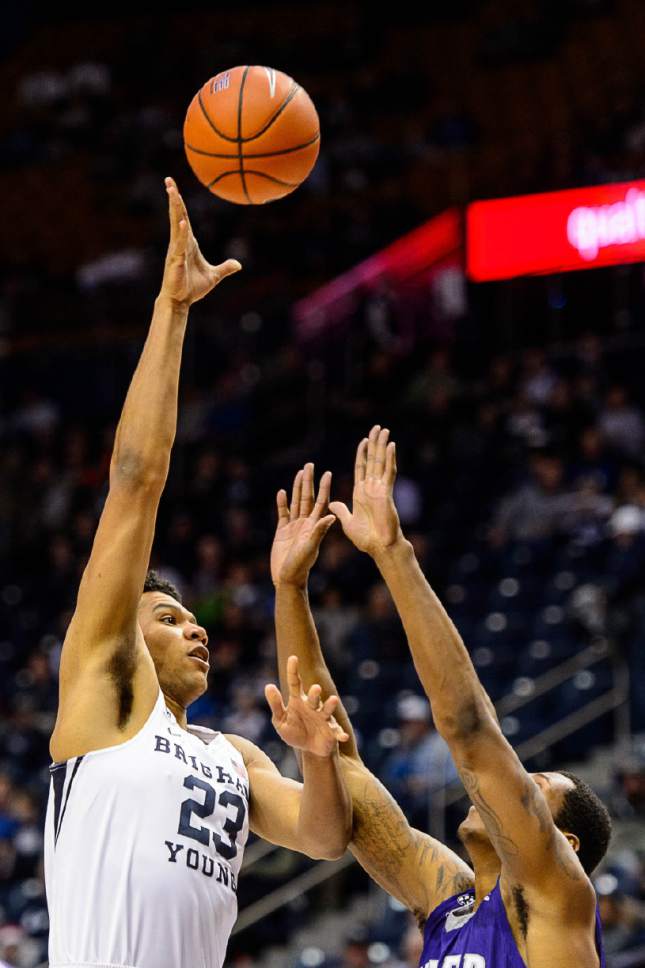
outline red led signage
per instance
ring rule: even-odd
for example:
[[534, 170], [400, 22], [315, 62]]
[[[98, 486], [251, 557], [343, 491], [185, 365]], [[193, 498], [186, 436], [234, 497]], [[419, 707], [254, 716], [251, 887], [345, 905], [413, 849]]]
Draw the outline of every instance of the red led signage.
[[569, 271], [645, 260], [645, 180], [562, 191], [475, 202], [467, 209], [467, 273], [475, 281], [513, 278], [521, 275]]

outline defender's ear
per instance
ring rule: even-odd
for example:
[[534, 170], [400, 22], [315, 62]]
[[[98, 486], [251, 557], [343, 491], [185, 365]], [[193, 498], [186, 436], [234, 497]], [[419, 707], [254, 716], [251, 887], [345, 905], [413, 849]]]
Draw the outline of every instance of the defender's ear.
[[578, 853], [580, 849], [580, 841], [577, 835], [569, 833], [563, 831], [563, 833], [573, 850]]

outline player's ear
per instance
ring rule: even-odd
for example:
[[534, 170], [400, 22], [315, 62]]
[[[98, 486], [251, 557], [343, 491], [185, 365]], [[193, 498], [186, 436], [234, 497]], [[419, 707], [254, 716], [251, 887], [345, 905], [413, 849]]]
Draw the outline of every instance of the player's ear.
[[578, 853], [580, 849], [580, 841], [577, 835], [563, 831], [565, 837], [574, 851]]

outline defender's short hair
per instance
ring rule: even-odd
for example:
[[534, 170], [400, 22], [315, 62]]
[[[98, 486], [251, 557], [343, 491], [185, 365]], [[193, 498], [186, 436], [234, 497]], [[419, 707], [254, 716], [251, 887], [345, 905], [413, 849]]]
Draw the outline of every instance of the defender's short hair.
[[560, 810], [553, 820], [562, 832], [576, 834], [580, 843], [578, 857], [587, 875], [591, 875], [606, 853], [611, 838], [612, 824], [608, 810], [597, 795], [587, 783], [572, 773], [565, 771], [556, 771], [574, 782], [575, 789], [566, 792]]
[[152, 569], [148, 571], [144, 584], [143, 593], [156, 591], [168, 594], [182, 604], [182, 600], [181, 593], [171, 582], [159, 575], [156, 571]]

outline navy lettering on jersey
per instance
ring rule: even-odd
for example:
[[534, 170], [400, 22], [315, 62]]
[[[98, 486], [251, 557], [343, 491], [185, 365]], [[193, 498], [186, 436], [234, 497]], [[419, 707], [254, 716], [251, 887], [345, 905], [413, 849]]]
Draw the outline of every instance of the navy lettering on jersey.
[[171, 842], [166, 840], [165, 843], [170, 853], [168, 860], [173, 863], [176, 863], [177, 854], [184, 849], [183, 845], [178, 844], [174, 844]]
[[218, 765], [216, 766], [217, 774], [217, 782], [222, 783], [227, 783], [232, 786], [234, 783], [233, 777], [220, 766]]
[[[206, 779], [213, 779], [213, 772], [210, 766], [198, 759], [193, 755], [187, 754], [183, 747], [178, 743], [173, 743], [171, 748], [170, 742], [164, 737], [155, 734], [155, 744], [154, 751], [170, 755], [174, 748], [174, 757], [188, 766], [190, 762], [194, 769], [199, 771]], [[218, 765], [217, 769], [218, 773], [217, 782], [235, 785], [235, 782], [230, 774]]]
[[[243, 781], [243, 767], [235, 762], [236, 777], [222, 765], [204, 763], [198, 756], [188, 752], [180, 742], [172, 742], [162, 735], [155, 735], [154, 752], [171, 757], [196, 771], [183, 778], [183, 786], [193, 794], [180, 803], [177, 835], [200, 845], [203, 849], [166, 839], [167, 861], [174, 864], [184, 864], [189, 868], [230, 888], [233, 892], [237, 891], [236, 878], [227, 863], [236, 858], [239, 848], [237, 839], [245, 824], [248, 809], [249, 785]], [[220, 811], [215, 826], [211, 818], [216, 810]], [[218, 854], [223, 862], [216, 860]]]
[[203, 791], [204, 795], [203, 803], [191, 798], [184, 801], [181, 806], [179, 825], [177, 833], [196, 840], [205, 846], [209, 846], [210, 838], [210, 829], [204, 826], [197, 827], [192, 824], [192, 813], [203, 819], [210, 816], [214, 811], [216, 803], [216, 796], [215, 791], [211, 785], [197, 777], [190, 775], [185, 778], [183, 785], [189, 790], [197, 789]]
[[210, 856], [193, 848], [184, 849], [183, 845], [168, 841], [164, 841], [168, 851], [167, 861], [171, 863], [184, 863], [188, 869], [198, 871], [202, 875], [208, 878], [213, 878], [215, 874], [215, 866], [217, 862], [217, 872], [216, 881], [229, 889], [234, 893], [237, 893], [237, 881], [233, 871], [224, 862], [216, 861]]

